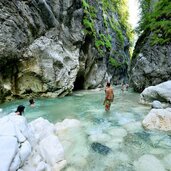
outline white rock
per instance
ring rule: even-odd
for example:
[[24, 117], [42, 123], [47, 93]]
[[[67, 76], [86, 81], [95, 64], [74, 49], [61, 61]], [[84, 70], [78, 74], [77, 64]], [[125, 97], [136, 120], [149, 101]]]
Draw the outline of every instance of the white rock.
[[142, 156], [138, 159], [139, 160], [134, 162], [135, 170], [138, 171], [165, 171], [165, 170], [162, 164], [157, 158], [152, 155], [144, 155]]
[[19, 155], [22, 163], [24, 163], [27, 158], [28, 158], [31, 153], [31, 146], [29, 142], [27, 141], [24, 142], [24, 144], [23, 142], [19, 151]]
[[33, 165], [35, 166], [42, 161], [42, 157], [37, 153], [33, 156], [32, 161]]
[[171, 113], [170, 109], [152, 109], [149, 113], [145, 118], [142, 123], [145, 128], [150, 129], [156, 129], [166, 131], [170, 131], [171, 129]]
[[64, 121], [56, 124], [55, 127], [57, 132], [61, 130], [68, 129], [69, 128], [80, 127], [81, 125], [80, 121], [79, 121], [75, 119], [65, 119]]
[[36, 169], [36, 171], [46, 171], [47, 169], [47, 164], [46, 163], [42, 161], [42, 162], [39, 163]]
[[36, 138], [38, 142], [49, 135], [53, 134], [55, 132], [55, 128], [54, 125], [47, 120], [42, 118], [39, 118], [35, 120], [30, 123], [29, 125], [34, 133]]
[[17, 139], [15, 137], [9, 136], [0, 136], [0, 171], [9, 171], [10, 166], [18, 150], [18, 146]]
[[16, 171], [20, 166], [21, 161], [18, 153], [17, 152], [17, 156], [16, 154], [15, 157], [12, 163], [11, 164], [10, 169], [8, 170], [12, 171]]
[[42, 140], [40, 141], [39, 148], [41, 156], [45, 159], [44, 160], [52, 166], [56, 163], [62, 160], [64, 160], [64, 151], [62, 146], [57, 137], [53, 135], [50, 135], [48, 136]]
[[59, 162], [54, 165], [52, 170], [55, 171], [59, 171], [63, 169], [67, 164], [67, 161], [65, 160], [63, 160]]
[[0, 129], [0, 136], [4, 135], [11, 136], [16, 136], [16, 133], [15, 128], [13, 124], [10, 120], [7, 119], [7, 117], [3, 117], [5, 118], [1, 118], [0, 121], [0, 126], [1, 124]]
[[171, 102], [171, 80], [164, 82], [155, 86], [151, 86], [145, 89], [140, 95], [140, 102], [143, 103], [149, 103], [153, 101], [154, 100], [159, 100], [161, 99], [166, 101], [167, 102]]

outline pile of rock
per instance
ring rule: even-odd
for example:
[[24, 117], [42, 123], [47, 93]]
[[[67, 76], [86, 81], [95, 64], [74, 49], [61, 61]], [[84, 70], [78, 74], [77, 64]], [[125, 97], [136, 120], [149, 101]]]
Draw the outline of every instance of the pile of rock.
[[[171, 108], [169, 108], [169, 106], [171, 102], [171, 81], [166, 81], [168, 82], [165, 82], [155, 86], [151, 86], [147, 88], [141, 93], [140, 98], [140, 102], [144, 104], [151, 104], [152, 109], [153, 108], [145, 118], [142, 123], [145, 128], [150, 129], [155, 129], [165, 131], [171, 131]], [[164, 106], [166, 106], [168, 107], [164, 109]], [[165, 104], [164, 104], [160, 102], [165, 102]], [[167, 102], [167, 106], [166, 104]]]
[[47, 120], [40, 118], [37, 119], [28, 124], [26, 120], [23, 116], [19, 116], [14, 114], [11, 114], [0, 119], [0, 151], [0, 170], [7, 171], [13, 171], [17, 170], [22, 171], [28, 171], [33, 170], [40, 171], [44, 170], [59, 171], [66, 166], [67, 163], [64, 157], [64, 149], [57, 135], [58, 130], [63, 130], [68, 128], [68, 126], [72, 127], [80, 125], [79, 121], [75, 120], [64, 120], [62, 124], [57, 124], [56, 126], [51, 123]]

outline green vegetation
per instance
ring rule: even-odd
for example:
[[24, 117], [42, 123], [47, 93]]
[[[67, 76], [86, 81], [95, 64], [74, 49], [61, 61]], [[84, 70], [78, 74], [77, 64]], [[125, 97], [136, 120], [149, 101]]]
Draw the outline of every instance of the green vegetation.
[[[88, 0], [82, 0], [82, 3], [84, 11], [83, 25], [85, 26], [85, 33], [90, 35], [94, 37], [95, 46], [101, 55], [104, 55], [104, 49], [108, 50], [109, 52], [112, 48], [112, 37], [109, 35], [108, 30], [112, 28], [115, 33], [117, 37], [118, 41], [117, 43], [121, 45], [120, 47], [123, 48], [124, 42], [124, 36], [128, 36], [130, 41], [132, 40], [133, 36], [131, 28], [127, 21], [128, 19], [128, 13], [127, 0], [99, 0], [101, 1], [95, 0], [92, 1]], [[102, 14], [103, 20], [102, 22], [106, 29], [101, 32], [97, 32], [96, 26], [97, 22], [97, 13], [98, 13], [96, 5], [99, 6], [99, 10], [102, 10]], [[113, 17], [116, 16], [116, 18]]]
[[144, 31], [148, 32], [152, 32], [151, 43], [151, 45], [155, 45], [157, 44], [161, 45], [169, 43], [171, 40], [171, 1], [169, 0], [161, 0], [157, 2], [153, 7], [152, 4], [152, 0], [141, 0], [142, 16], [140, 24], [138, 30], [139, 32]]
[[121, 66], [121, 64], [115, 59], [111, 57], [109, 57], [109, 62], [113, 67], [117, 68]]

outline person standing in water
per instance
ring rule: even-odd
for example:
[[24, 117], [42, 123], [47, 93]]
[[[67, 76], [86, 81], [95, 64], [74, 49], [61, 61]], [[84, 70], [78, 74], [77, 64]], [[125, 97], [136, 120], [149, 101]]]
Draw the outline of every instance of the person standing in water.
[[17, 108], [16, 112], [15, 110], [16, 115], [22, 115], [24, 112], [25, 106], [21, 105], [20, 104]]
[[111, 102], [113, 102], [114, 96], [113, 88], [111, 86], [109, 82], [108, 81], [105, 89], [105, 101], [104, 99], [105, 110], [108, 111], [110, 110]]

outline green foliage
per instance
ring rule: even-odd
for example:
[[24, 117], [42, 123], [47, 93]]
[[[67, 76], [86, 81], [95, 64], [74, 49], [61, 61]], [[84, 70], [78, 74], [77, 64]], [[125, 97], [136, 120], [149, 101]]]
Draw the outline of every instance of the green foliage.
[[151, 5], [151, 1], [149, 0], [141, 0], [142, 15], [142, 19], [139, 26], [138, 31], [148, 31], [152, 32], [151, 43], [153, 45], [157, 44], [162, 45], [167, 43], [171, 41], [171, 1], [169, 0], [161, 0], [156, 3], [152, 9]]
[[[122, 48], [124, 44], [124, 38], [126, 35], [129, 36], [130, 40], [132, 39], [132, 33], [131, 26], [127, 23], [128, 17], [128, 13], [127, 0], [100, 0], [100, 2], [96, 0], [91, 1], [89, 0], [82, 0], [83, 7], [84, 11], [83, 25], [85, 26], [85, 33], [93, 36], [95, 41], [95, 46], [100, 54], [104, 55], [104, 49], [106, 49], [110, 51], [112, 47], [112, 39], [110, 35], [109, 36], [108, 31], [109, 27], [110, 29], [112, 28], [116, 34], [118, 41], [121, 45]], [[95, 4], [98, 3], [100, 11], [101, 10], [102, 10], [103, 24], [107, 30], [103, 32], [103, 34], [99, 34], [96, 29], [95, 26], [98, 10], [97, 12]], [[113, 13], [115, 13], [117, 17], [118, 15], [118, 18], [115, 22]], [[120, 20], [120, 22], [117, 21]]]
[[119, 24], [116, 22], [115, 22], [113, 18], [109, 18], [109, 21], [111, 28], [115, 31], [118, 38], [122, 45], [124, 44], [124, 36], [122, 32], [121, 28], [119, 28]]
[[85, 17], [83, 20], [83, 25], [84, 23], [85, 28], [91, 31], [94, 31], [94, 23], [90, 21], [92, 20], [89, 20]]
[[82, 4], [84, 8], [84, 9], [89, 8], [89, 4], [84, 0], [82, 0]]
[[115, 59], [111, 57], [109, 57], [109, 62], [113, 67], [117, 68], [121, 66], [121, 64]]

